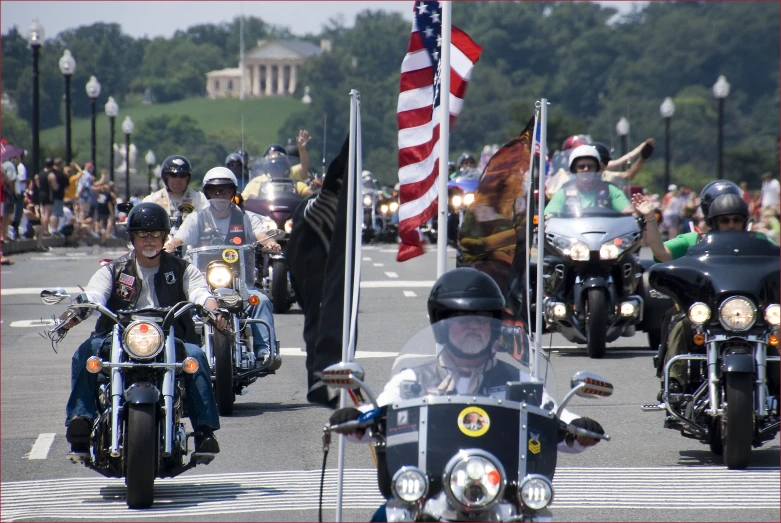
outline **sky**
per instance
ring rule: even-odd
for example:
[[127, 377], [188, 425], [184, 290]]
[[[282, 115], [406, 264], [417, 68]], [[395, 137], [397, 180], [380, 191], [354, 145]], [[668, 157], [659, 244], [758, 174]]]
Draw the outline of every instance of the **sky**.
[[[26, 36], [28, 27], [34, 17], [38, 17], [47, 37], [54, 36], [63, 30], [97, 22], [120, 23], [124, 32], [136, 38], [144, 36], [155, 37], [160, 36], [171, 37], [174, 32], [198, 24], [228, 22], [241, 14], [258, 17], [270, 24], [289, 27], [293, 34], [319, 33], [330, 18], [342, 16], [348, 28], [353, 25], [356, 14], [368, 8], [399, 12], [412, 21], [412, 1], [194, 1], [23, 1], [3, 0], [0, 4], [0, 25], [4, 34], [15, 25], [19, 26], [22, 34]], [[616, 8], [621, 12], [629, 12], [634, 4], [642, 4], [646, 2], [604, 2], [598, 3]]]

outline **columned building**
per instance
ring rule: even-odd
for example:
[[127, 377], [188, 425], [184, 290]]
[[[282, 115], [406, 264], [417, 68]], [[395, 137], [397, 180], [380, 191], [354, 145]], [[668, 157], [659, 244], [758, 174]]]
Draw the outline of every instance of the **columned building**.
[[[296, 89], [301, 65], [308, 59], [330, 49], [330, 41], [322, 40], [320, 47], [308, 41], [274, 40], [261, 40], [256, 47], [247, 52], [245, 58], [245, 97], [280, 96], [292, 95]], [[207, 93], [210, 98], [227, 97], [241, 97], [241, 66], [207, 73]]]

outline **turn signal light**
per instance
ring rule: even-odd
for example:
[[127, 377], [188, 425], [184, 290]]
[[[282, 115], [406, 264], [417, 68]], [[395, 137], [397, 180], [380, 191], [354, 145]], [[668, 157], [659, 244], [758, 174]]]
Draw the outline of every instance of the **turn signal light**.
[[702, 334], [695, 334], [693, 337], [693, 341], [695, 345], [703, 345], [705, 341], [705, 336]]
[[250, 295], [248, 299], [249, 304], [253, 306], [257, 306], [260, 302], [260, 298], [256, 295]]
[[770, 335], [768, 339], [768, 341], [769, 345], [774, 346], [774, 347], [779, 345], [779, 336], [777, 335]]
[[192, 374], [198, 371], [199, 367], [198, 361], [191, 357], [186, 357], [182, 364], [182, 369], [185, 373]]
[[533, 218], [533, 223], [534, 225], [538, 225], [539, 223], [539, 216], [537, 215], [536, 214]]
[[91, 356], [86, 363], [86, 370], [91, 373], [99, 373], [102, 369], [102, 361], [99, 357], [95, 356]]

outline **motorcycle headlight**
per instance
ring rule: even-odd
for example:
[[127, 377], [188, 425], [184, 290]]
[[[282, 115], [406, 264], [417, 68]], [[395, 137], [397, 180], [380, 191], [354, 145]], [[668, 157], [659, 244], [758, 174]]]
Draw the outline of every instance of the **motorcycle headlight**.
[[387, 204], [382, 204], [380, 208], [382, 214], [384, 215], [388, 213], [389, 208]]
[[569, 250], [569, 254], [573, 261], [588, 261], [590, 257], [590, 253], [589, 249], [587, 245], [581, 242], [576, 241], [571, 245]]
[[722, 326], [728, 330], [740, 332], [748, 330], [754, 325], [756, 318], [756, 308], [750, 300], [741, 296], [735, 296], [725, 300], [721, 305], [719, 309], [719, 319]]
[[689, 318], [693, 323], [698, 324], [703, 324], [709, 320], [711, 313], [710, 308], [706, 304], [699, 302], [695, 302], [690, 308], [688, 314]]
[[778, 303], [766, 306], [764, 316], [767, 323], [773, 326], [779, 326], [781, 318], [781, 307]]
[[461, 206], [463, 202], [463, 199], [461, 195], [454, 195], [451, 199], [452, 206], [457, 208]]
[[533, 474], [525, 477], [520, 486], [519, 493], [522, 503], [527, 507], [533, 510], [540, 510], [549, 505], [553, 497], [553, 488], [549, 479], [543, 475]]
[[426, 495], [428, 488], [428, 480], [425, 474], [415, 467], [403, 467], [397, 471], [393, 478], [393, 487], [396, 497], [404, 501], [412, 503], [418, 501]]
[[156, 323], [140, 320], [132, 323], [125, 329], [122, 340], [125, 351], [133, 358], [144, 360], [152, 359], [160, 353], [164, 345], [164, 335], [162, 329]]
[[475, 197], [473, 193], [468, 193], [464, 196], [463, 201], [464, 205], [468, 206], [472, 204], [474, 201]]
[[396, 202], [391, 202], [389, 206], [391, 212], [395, 212], [398, 210], [399, 206], [400, 205]]
[[611, 242], [607, 242], [601, 245], [599, 253], [602, 260], [610, 260], [617, 259], [621, 251], [618, 246]]
[[211, 287], [216, 289], [221, 288], [225, 288], [231, 285], [233, 278], [233, 273], [229, 268], [221, 265], [217, 265], [207, 269], [207, 273], [206, 275], [207, 281]]
[[364, 196], [363, 201], [363, 205], [367, 207], [371, 206], [372, 202], [372, 198], [371, 197], [367, 195], [368, 196]]
[[284, 231], [285, 229], [286, 234], [290, 234], [292, 232], [293, 224], [293, 223], [292, 219], [289, 219], [285, 222], [284, 227]]
[[623, 252], [632, 246], [640, 237], [640, 233], [630, 233], [613, 239], [607, 242], [603, 243], [600, 249], [600, 259], [616, 259]]
[[498, 498], [504, 486], [506, 476], [501, 466], [489, 458], [490, 454], [474, 451], [462, 451], [448, 463], [444, 480], [446, 491], [454, 502], [468, 509], [487, 507]]

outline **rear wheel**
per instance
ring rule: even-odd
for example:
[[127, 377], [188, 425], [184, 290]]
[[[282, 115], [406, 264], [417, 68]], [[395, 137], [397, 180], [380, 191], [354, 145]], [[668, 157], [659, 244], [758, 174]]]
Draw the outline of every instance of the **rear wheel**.
[[753, 419], [754, 412], [753, 397], [753, 376], [749, 373], [727, 373], [725, 377], [726, 381], [726, 399], [727, 403], [722, 424], [722, 438], [724, 463], [731, 469], [743, 469], [747, 467], [750, 461], [753, 436], [754, 432]]
[[288, 287], [287, 268], [286, 264], [284, 260], [274, 260], [272, 266], [273, 272], [271, 286], [271, 296], [274, 313], [279, 314], [285, 313], [290, 307]]
[[156, 418], [156, 406], [152, 404], [130, 404], [128, 416], [125, 442], [126, 466], [127, 504], [129, 508], [148, 508], [154, 503], [154, 489], [156, 454], [159, 442], [159, 433]]
[[232, 349], [230, 341], [228, 337], [215, 329], [212, 337], [215, 362], [215, 393], [219, 416], [232, 415], [234, 409], [235, 395], [233, 381], [233, 372]]
[[587, 308], [586, 313], [587, 352], [589, 357], [594, 358], [601, 358], [605, 356], [607, 323], [607, 310], [605, 290], [600, 288], [596, 288], [588, 291], [586, 304]]

